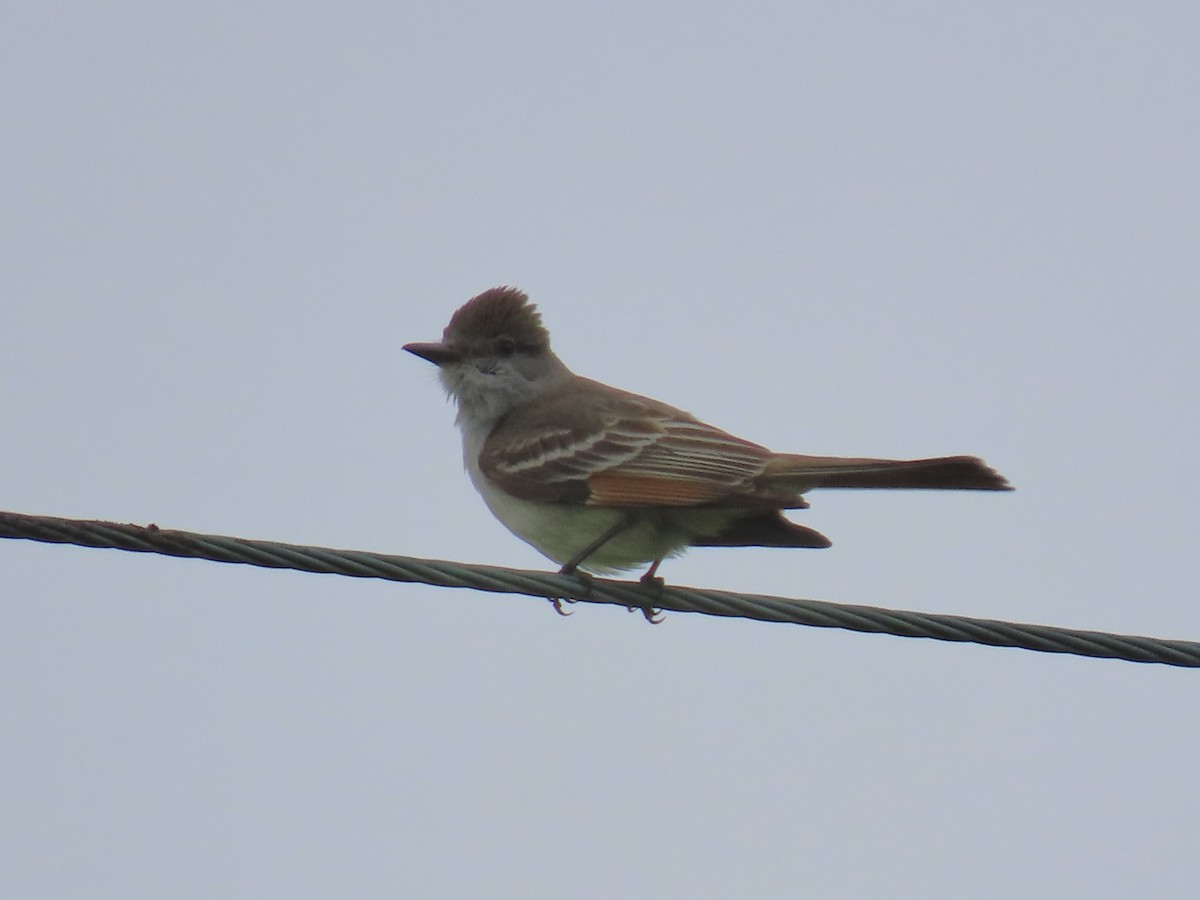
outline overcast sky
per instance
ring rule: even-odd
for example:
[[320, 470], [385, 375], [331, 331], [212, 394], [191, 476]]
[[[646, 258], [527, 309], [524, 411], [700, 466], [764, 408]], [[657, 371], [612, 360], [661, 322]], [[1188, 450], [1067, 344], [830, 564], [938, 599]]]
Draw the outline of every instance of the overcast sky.
[[[1198, 640], [1197, 336], [1200, 325], [1200, 10], [1187, 3], [710, 4], [211, 3], [8, 3], [0, 36], [3, 509], [523, 567], [551, 566], [492, 519], [464, 476], [453, 416], [430, 367], [399, 346], [437, 337], [457, 305], [497, 283], [521, 286], [540, 305], [558, 354], [578, 372], [658, 397], [780, 451], [896, 456], [979, 453], [1014, 481], [1016, 494], [820, 492], [797, 518], [831, 536], [831, 550], [700, 550], [661, 568], [669, 582]], [[1186, 670], [674, 614], [656, 628], [619, 608], [581, 605], [565, 620], [542, 601], [51, 545], [0, 541], [0, 893], [9, 897], [1193, 897], [1200, 875], [1199, 674]]]

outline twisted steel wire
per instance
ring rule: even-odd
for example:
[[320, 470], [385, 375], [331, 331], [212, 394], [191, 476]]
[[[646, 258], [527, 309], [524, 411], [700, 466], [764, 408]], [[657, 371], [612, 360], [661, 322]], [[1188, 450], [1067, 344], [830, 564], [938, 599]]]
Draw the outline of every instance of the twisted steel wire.
[[640, 583], [597, 579], [588, 584], [574, 576], [359, 551], [341, 550], [164, 529], [158, 527], [0, 512], [0, 537], [101, 548], [111, 548], [230, 563], [508, 593], [712, 615], [987, 645], [1185, 667], [1200, 667], [1200, 643], [846, 604], [670, 586], [660, 591]]

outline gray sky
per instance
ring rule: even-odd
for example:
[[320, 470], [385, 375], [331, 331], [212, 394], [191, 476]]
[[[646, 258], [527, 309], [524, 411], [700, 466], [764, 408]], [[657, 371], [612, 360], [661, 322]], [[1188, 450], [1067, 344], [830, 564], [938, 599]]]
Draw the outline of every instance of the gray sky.
[[[493, 284], [518, 284], [539, 301], [559, 354], [579, 372], [661, 398], [781, 451], [904, 456], [978, 452], [1014, 480], [1015, 495], [818, 492], [799, 518], [833, 538], [830, 551], [702, 550], [662, 567], [671, 582], [1197, 640], [1197, 412], [1200, 12], [1187, 3], [805, 4], [54, 4], [10, 3], [0, 38], [4, 470], [1, 508], [526, 567], [550, 565], [493, 521], [463, 475], [453, 417], [427, 364], [400, 351], [403, 342], [436, 338], [457, 305]], [[676, 614], [655, 628], [617, 608], [585, 606], [565, 620], [540, 601], [19, 542], [0, 542], [4, 592], [0, 662], [0, 893], [14, 897], [1193, 896], [1198, 875], [1196, 672]]]

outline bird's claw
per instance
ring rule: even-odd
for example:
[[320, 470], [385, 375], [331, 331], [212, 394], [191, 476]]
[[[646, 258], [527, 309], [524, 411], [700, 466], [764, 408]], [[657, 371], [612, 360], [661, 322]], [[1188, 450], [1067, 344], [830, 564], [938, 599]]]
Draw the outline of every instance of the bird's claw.
[[639, 607], [635, 606], [630, 606], [626, 608], [629, 612], [640, 611], [648, 622], [653, 625], [661, 624], [665, 617], [663, 611], [650, 606]]
[[[663, 578], [654, 575], [657, 564], [639, 579], [640, 583], [652, 591], [656, 599], [661, 596], [665, 583]], [[650, 624], [660, 624], [665, 618], [663, 611], [650, 605], [643, 606], [631, 606], [626, 608], [630, 611], [640, 610]]]
[[574, 604], [575, 600], [568, 598], [549, 597], [545, 598], [551, 602], [556, 612], [561, 616], [566, 617], [572, 615], [573, 613], [564, 609], [563, 603]]
[[[584, 596], [590, 595], [593, 586], [594, 578], [587, 573], [580, 571], [574, 566], [568, 565], [559, 570], [559, 575], [574, 575], [581, 583]], [[558, 614], [565, 617], [573, 614], [563, 608], [563, 603], [572, 604], [578, 601], [572, 598], [549, 597], [545, 598], [550, 601]]]

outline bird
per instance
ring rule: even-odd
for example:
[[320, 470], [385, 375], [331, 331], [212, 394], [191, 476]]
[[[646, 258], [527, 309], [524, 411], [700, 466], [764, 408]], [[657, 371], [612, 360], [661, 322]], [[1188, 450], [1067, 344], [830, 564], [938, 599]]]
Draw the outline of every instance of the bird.
[[492, 514], [515, 535], [561, 566], [560, 574], [609, 575], [648, 565], [642, 583], [663, 585], [656, 573], [662, 561], [696, 547], [828, 548], [832, 543], [823, 533], [785, 518], [782, 511], [808, 509], [805, 493], [822, 488], [1013, 490], [1006, 479], [976, 456], [951, 456], [908, 460], [781, 454], [708, 424], [679, 408], [575, 374], [553, 351], [538, 308], [517, 288], [501, 285], [478, 294], [455, 311], [438, 342], [407, 343], [403, 349], [437, 366], [440, 383], [456, 404], [465, 470]]

